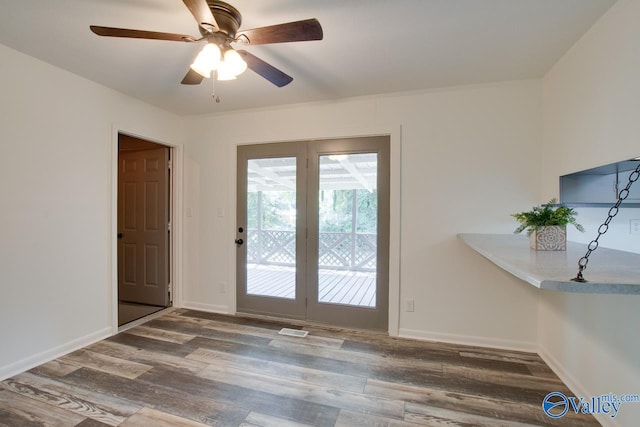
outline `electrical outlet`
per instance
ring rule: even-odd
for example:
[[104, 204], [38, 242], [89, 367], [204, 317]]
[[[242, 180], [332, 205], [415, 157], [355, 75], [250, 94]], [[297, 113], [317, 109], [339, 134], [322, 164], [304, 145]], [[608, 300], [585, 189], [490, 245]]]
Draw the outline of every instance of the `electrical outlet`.
[[414, 312], [414, 300], [412, 299], [406, 299], [405, 302], [405, 311], [408, 312]]
[[631, 219], [630, 222], [630, 234], [636, 234], [636, 235], [640, 234], [640, 219]]
[[227, 287], [226, 283], [221, 281], [221, 282], [218, 283], [219, 288], [219, 292], [222, 294], [225, 294], [227, 289]]

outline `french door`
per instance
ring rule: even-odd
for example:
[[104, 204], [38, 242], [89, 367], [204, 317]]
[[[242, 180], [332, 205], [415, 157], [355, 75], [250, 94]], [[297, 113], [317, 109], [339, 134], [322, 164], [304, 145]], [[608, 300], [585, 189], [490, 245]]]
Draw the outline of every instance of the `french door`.
[[242, 312], [309, 320], [361, 328], [387, 330], [388, 320], [389, 163], [389, 137], [368, 137], [335, 140], [295, 142], [238, 146], [237, 228], [236, 232], [237, 258], [237, 311]]

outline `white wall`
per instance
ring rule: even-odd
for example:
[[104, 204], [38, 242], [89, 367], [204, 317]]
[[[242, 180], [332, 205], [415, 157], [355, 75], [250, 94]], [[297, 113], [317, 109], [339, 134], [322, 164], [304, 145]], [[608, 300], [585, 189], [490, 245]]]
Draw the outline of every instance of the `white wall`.
[[[543, 80], [544, 137], [543, 152], [543, 199], [547, 200], [557, 194], [557, 176], [564, 174], [638, 156], [640, 152], [640, 33], [640, 2], [633, 0], [619, 0], [594, 26], [555, 66]], [[542, 292], [539, 317], [540, 353], [559, 371], [575, 392], [590, 396], [606, 393], [640, 393], [640, 341], [637, 336], [640, 322], [640, 297], [582, 295]], [[615, 420], [603, 416], [600, 421], [607, 424], [625, 426], [640, 425], [640, 404], [629, 404], [622, 407], [620, 414]], [[636, 236], [627, 236], [626, 245], [640, 245]], [[593, 226], [586, 233], [595, 236]]]
[[2, 205], [0, 228], [0, 283], [2, 295], [0, 299], [0, 379], [111, 333], [112, 329], [111, 308], [111, 198], [113, 126], [157, 140], [178, 143], [183, 139], [182, 119], [0, 45], [0, 142], [3, 166], [0, 170], [0, 198]]
[[[640, 155], [640, 25], [640, 1], [620, 0], [563, 58], [541, 82], [524, 81], [258, 110], [184, 119], [159, 110], [0, 45], [0, 140], [5, 160], [0, 172], [0, 198], [3, 207], [0, 225], [0, 279], [2, 294], [0, 317], [0, 379], [111, 333], [111, 235], [112, 133], [114, 126], [154, 140], [178, 143], [185, 139], [184, 305], [225, 312], [234, 312], [235, 149], [237, 144], [362, 135], [389, 131], [401, 135], [400, 194], [395, 194], [400, 215], [399, 249], [391, 255], [400, 259], [400, 297], [415, 299], [415, 313], [399, 312], [399, 333], [405, 336], [504, 347], [532, 349], [539, 345], [540, 352], [578, 394], [640, 393], [640, 342], [636, 340], [640, 297], [577, 295], [539, 291], [497, 268], [455, 239], [456, 232], [511, 232], [516, 225], [509, 214], [557, 196], [559, 175]], [[613, 425], [640, 425], [640, 404], [624, 406], [617, 420], [600, 419]], [[599, 212], [582, 212], [592, 235]], [[618, 245], [634, 248], [634, 239]]]
[[[376, 134], [380, 129], [401, 130], [401, 195], [401, 233], [391, 237], [400, 241], [400, 296], [415, 299], [415, 313], [400, 312], [399, 333], [406, 336], [516, 348], [536, 349], [537, 294], [535, 289], [505, 273], [457, 240], [456, 234], [462, 232], [511, 232], [517, 225], [509, 214], [529, 207], [539, 201], [541, 117], [539, 81], [524, 81], [391, 96], [385, 96], [231, 113], [188, 119], [189, 134], [185, 143], [186, 179], [185, 209], [193, 208], [194, 216], [186, 219], [185, 240], [185, 275], [184, 304], [195, 308], [234, 312], [234, 303], [235, 153], [237, 144]], [[230, 286], [226, 293], [220, 293], [220, 282]], [[224, 212], [224, 218], [217, 217], [218, 208]]]

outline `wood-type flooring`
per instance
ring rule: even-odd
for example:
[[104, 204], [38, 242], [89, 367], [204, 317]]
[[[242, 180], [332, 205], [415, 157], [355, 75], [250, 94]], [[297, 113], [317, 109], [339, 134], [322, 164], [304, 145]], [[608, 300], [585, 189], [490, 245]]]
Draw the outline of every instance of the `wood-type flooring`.
[[569, 413], [557, 421], [545, 415], [541, 406], [543, 398], [552, 390], [572, 394], [536, 354], [400, 339], [380, 334], [304, 324], [309, 334], [306, 338], [289, 337], [277, 334], [282, 327], [298, 328], [302, 325], [289, 322], [227, 316], [187, 310], [177, 310], [144, 324], [0, 382], [0, 425], [17, 426], [203, 426], [399, 426], [510, 426], [553, 425], [580, 426], [599, 425], [592, 416]]

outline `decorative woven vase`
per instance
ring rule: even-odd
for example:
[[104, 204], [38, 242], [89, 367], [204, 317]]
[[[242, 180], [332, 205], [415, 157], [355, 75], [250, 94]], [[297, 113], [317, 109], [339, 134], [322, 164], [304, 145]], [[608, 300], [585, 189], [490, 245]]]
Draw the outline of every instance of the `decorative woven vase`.
[[543, 226], [537, 228], [534, 232], [530, 234], [530, 248], [541, 251], [562, 251], [566, 250], [566, 226]]

